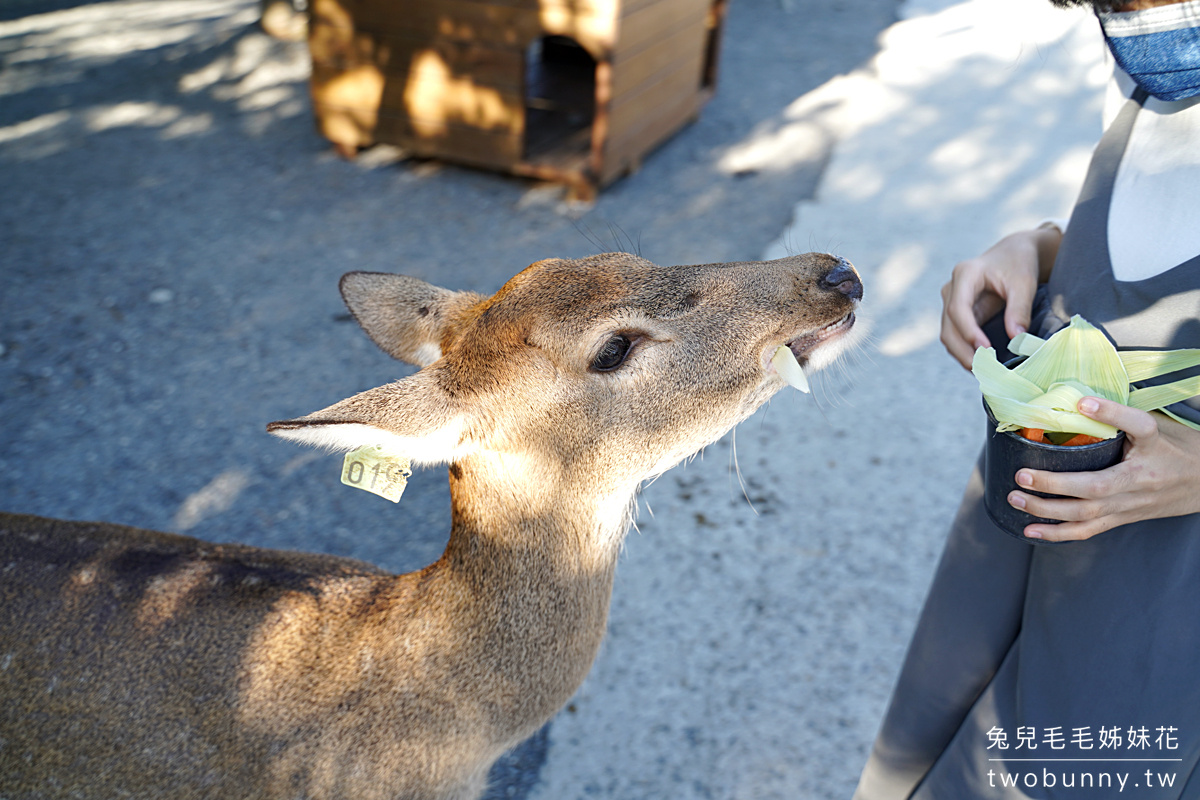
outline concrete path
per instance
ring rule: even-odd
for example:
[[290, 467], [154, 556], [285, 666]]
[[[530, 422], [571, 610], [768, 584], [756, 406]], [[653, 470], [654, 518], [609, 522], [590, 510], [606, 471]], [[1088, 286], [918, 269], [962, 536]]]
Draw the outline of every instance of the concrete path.
[[449, 521], [443, 473], [418, 473], [400, 509], [337, 483], [338, 460], [267, 438], [264, 422], [303, 413], [408, 372], [385, 358], [349, 323], [336, 294], [336, 278], [349, 268], [409, 272], [450, 286], [489, 291], [534, 259], [631, 248], [662, 264], [751, 259], [813, 249], [833, 250], [856, 263], [866, 279], [869, 335], [845, 363], [818, 377], [812, 397], [788, 391], [706, 454], [649, 486], [618, 573], [609, 637], [584, 689], [495, 788], [497, 798], [841, 798], [849, 796], [882, 710], [983, 424], [972, 382], [937, 345], [938, 290], [950, 267], [1013, 228], [1066, 212], [1099, 125], [1101, 46], [1085, 13], [1053, 11], [1044, 0], [912, 0], [896, 15], [895, 0], [739, 0], [731, 4], [718, 96], [701, 117], [579, 218], [563, 211], [555, 188], [431, 163], [398, 162], [382, 149], [351, 165], [336, 158], [311, 130], [304, 48], [271, 41], [256, 31], [251, 0], [9, 0], [0, 13], [0, 509], [117, 522], [229, 541], [347, 554], [401, 570], [436, 559]]

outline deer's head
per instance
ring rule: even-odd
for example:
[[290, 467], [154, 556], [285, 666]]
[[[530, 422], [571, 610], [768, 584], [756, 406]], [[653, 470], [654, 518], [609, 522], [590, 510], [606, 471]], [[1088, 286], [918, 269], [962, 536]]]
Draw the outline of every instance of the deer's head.
[[388, 354], [423, 368], [411, 377], [359, 394], [308, 416], [270, 425], [271, 432], [303, 442], [346, 450], [377, 443], [420, 464], [452, 462], [483, 452], [515, 454], [552, 467], [558, 474], [636, 483], [664, 470], [712, 442], [749, 415], [784, 385], [770, 360], [778, 347], [787, 344], [807, 370], [826, 365], [842, 349], [863, 289], [858, 276], [845, 260], [824, 254], [804, 254], [768, 262], [663, 267], [621, 252], [572, 261], [553, 259], [532, 264], [490, 297], [439, 288], [411, 277], [353, 272], [342, 278], [342, 296], [369, 336]]

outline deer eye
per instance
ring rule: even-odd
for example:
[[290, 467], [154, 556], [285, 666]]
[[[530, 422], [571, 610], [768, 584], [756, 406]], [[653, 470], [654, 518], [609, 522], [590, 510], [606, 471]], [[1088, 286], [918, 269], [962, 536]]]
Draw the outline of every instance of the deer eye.
[[626, 335], [618, 334], [608, 340], [593, 360], [591, 364], [591, 369], [598, 372], [607, 372], [615, 370], [623, 364], [632, 346], [632, 342]]

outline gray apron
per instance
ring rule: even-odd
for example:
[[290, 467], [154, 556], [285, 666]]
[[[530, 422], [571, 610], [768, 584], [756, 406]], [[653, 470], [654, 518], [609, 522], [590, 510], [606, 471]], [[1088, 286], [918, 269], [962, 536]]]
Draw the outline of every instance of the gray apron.
[[[1125, 525], [1084, 541], [1051, 546], [1029, 544], [999, 531], [983, 512], [980, 469], [975, 469], [956, 517], [886, 715], [855, 795], [860, 800], [1004, 798], [1200, 798], [1200, 520], [1194, 515]], [[1143, 282], [1119, 282], [1113, 277], [1108, 250], [1108, 212], [1116, 171], [1145, 95], [1139, 89], [1099, 142], [1047, 286], [1042, 289], [1033, 329], [1045, 337], [1079, 314], [1104, 330], [1120, 348], [1137, 349], [1200, 347], [1200, 255]], [[1200, 404], [1190, 401], [1171, 409], [1200, 422]]]

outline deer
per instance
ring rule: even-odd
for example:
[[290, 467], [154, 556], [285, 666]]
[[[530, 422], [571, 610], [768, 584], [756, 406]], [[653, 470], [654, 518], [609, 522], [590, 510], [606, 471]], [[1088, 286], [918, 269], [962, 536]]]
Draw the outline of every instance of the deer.
[[618, 554], [633, 518], [641, 485], [718, 440], [786, 385], [772, 357], [785, 347], [810, 373], [832, 362], [850, 341], [863, 284], [850, 262], [830, 254], [806, 253], [770, 261], [662, 267], [630, 253], [538, 261], [490, 295], [447, 289], [404, 275], [351, 272], [339, 284], [352, 315], [382, 351], [421, 369], [305, 416], [268, 424], [267, 431], [286, 440], [342, 452], [373, 445], [406, 456], [414, 466], [446, 466], [451, 487], [452, 526], [443, 556], [423, 569], [399, 576], [350, 558], [217, 543], [111, 524], [4, 514], [0, 518], [0, 792], [6, 800], [33, 798], [256, 798], [474, 800], [484, 791], [489, 768], [497, 758], [543, 726], [581, 687], [604, 637]]

